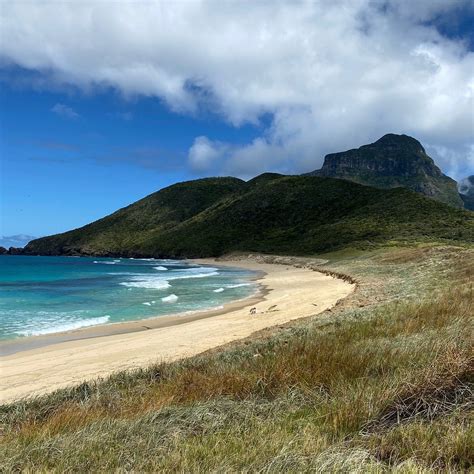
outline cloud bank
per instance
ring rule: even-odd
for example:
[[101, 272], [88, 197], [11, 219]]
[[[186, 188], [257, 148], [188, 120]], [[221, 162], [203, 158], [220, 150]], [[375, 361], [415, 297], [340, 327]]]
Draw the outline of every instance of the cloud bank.
[[462, 40], [449, 39], [437, 32], [435, 19], [443, 15], [473, 13], [470, 0], [383, 1], [365, 0], [310, 1], [242, 2], [197, 1], [193, 2], [47, 2], [2, 2], [1, 14], [2, 40], [0, 44], [0, 62], [42, 72], [51, 83], [73, 85], [88, 92], [112, 86], [125, 96], [158, 96], [175, 112], [196, 115], [209, 112], [237, 127], [247, 123], [260, 124], [263, 116], [268, 124], [259, 137], [246, 144], [221, 143], [218, 137], [197, 137], [189, 150], [189, 165], [202, 174], [234, 174], [246, 177], [268, 170], [297, 173], [319, 168], [326, 153], [354, 147], [375, 140], [387, 132], [411, 134], [420, 140], [445, 171], [457, 177], [474, 170], [473, 131], [474, 54]]
[[37, 238], [37, 237], [29, 235], [21, 234], [17, 234], [15, 235], [6, 236], [4, 235], [0, 236], [0, 246], [5, 248], [14, 247], [24, 247], [28, 242]]

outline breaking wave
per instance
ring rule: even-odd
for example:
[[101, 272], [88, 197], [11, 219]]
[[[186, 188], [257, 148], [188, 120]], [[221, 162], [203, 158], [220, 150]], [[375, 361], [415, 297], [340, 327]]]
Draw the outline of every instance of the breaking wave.
[[[34, 261], [27, 279], [19, 278], [13, 282], [3, 280], [0, 285], [0, 340], [25, 336], [33, 336], [75, 330], [85, 327], [173, 313], [178, 311], [182, 312], [207, 310], [210, 305], [218, 305], [230, 300], [244, 297], [251, 292], [254, 282], [245, 279], [248, 273], [238, 270], [196, 264], [188, 261], [153, 259], [142, 261], [120, 258], [94, 257], [86, 260], [55, 257]], [[8, 294], [3, 294], [3, 287], [8, 287]], [[0, 264], [0, 277], [4, 276]], [[61, 279], [56, 279], [58, 269]], [[45, 293], [55, 297], [45, 298]], [[84, 273], [84, 265], [89, 266]]]
[[171, 287], [168, 281], [155, 276], [149, 275], [140, 275], [135, 277], [130, 281], [120, 282], [120, 285], [125, 286], [131, 288], [159, 289], [166, 289]]
[[[45, 322], [42, 327], [38, 327], [34, 329], [24, 329], [15, 331], [17, 335], [26, 336], [33, 336], [49, 334], [74, 330], [85, 327], [93, 326], [106, 323], [108, 322], [110, 317], [107, 315], [105, 316], [88, 319], [72, 321], [68, 322], [56, 323], [51, 323], [49, 324]], [[36, 325], [41, 324], [37, 322]]]
[[183, 279], [198, 278], [204, 278], [212, 276], [216, 276], [219, 275], [218, 269], [213, 267], [193, 267], [185, 269], [172, 270], [167, 278], [169, 280]]
[[238, 284], [234, 284], [228, 285], [225, 287], [230, 289], [233, 288], [237, 288], [242, 287], [249, 286], [253, 285], [250, 283], [240, 283]]
[[163, 297], [161, 300], [166, 303], [173, 303], [177, 301], [178, 300], [178, 296], [174, 295], [176, 294], [172, 294], [166, 297]]

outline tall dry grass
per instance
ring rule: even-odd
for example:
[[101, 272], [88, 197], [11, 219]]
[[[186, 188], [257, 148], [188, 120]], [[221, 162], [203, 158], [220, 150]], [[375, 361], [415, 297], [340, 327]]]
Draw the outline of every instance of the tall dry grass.
[[[443, 266], [443, 276], [450, 286], [439, 285], [436, 294], [404, 301], [399, 300], [374, 306], [365, 311], [363, 318], [344, 320], [344, 313], [332, 323], [319, 327], [305, 322], [269, 339], [241, 345], [234, 349], [173, 364], [156, 365], [133, 373], [121, 373], [101, 382], [86, 384], [26, 403], [18, 403], [1, 409], [3, 436], [0, 453], [4, 471], [48, 469], [76, 471], [126, 469], [202, 472], [207, 471], [258, 471], [271, 472], [313, 470], [324, 472], [382, 472], [395, 469], [404, 472], [431, 470], [466, 470], [473, 467], [472, 411], [474, 371], [472, 321], [474, 310], [471, 267], [468, 258], [458, 262], [454, 253], [455, 266]], [[405, 265], [406, 254], [383, 264]]]

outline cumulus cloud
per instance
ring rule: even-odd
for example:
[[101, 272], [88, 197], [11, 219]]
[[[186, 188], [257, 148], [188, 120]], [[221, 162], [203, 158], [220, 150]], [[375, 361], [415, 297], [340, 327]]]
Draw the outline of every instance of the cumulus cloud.
[[471, 150], [473, 125], [474, 55], [462, 41], [447, 38], [438, 32], [433, 21], [440, 16], [472, 8], [470, 0], [431, 0], [412, 2], [404, 0], [343, 0], [256, 2], [255, 3], [203, 1], [195, 2], [93, 2], [64, 2], [44, 3], [4, 2], [0, 13], [3, 32], [0, 53], [2, 60], [48, 75], [51, 83], [76, 86], [89, 91], [111, 86], [126, 96], [140, 95], [161, 97], [173, 111], [189, 114], [212, 113], [236, 127], [249, 123], [259, 124], [263, 116], [271, 118], [270, 124], [259, 137], [246, 144], [222, 143], [220, 137], [197, 137], [189, 151], [189, 164], [200, 172], [251, 175], [263, 171], [300, 172], [318, 168], [325, 154], [357, 146], [375, 140], [387, 132], [411, 134], [421, 140], [427, 149], [433, 150], [443, 170], [457, 176], [474, 167]]
[[51, 111], [59, 116], [69, 119], [75, 119], [79, 117], [79, 114], [76, 112], [71, 107], [65, 106], [67, 105], [60, 103], [56, 103], [51, 109]]
[[229, 147], [221, 144], [218, 142], [212, 142], [207, 138], [203, 136], [199, 136], [195, 140], [189, 151], [189, 161], [192, 167], [196, 170], [206, 170], [214, 166], [217, 159], [222, 160], [227, 153]]

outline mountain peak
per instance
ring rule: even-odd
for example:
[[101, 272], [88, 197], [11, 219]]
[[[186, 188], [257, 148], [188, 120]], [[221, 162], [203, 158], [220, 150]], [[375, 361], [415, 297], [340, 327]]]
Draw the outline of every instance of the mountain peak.
[[415, 152], [426, 154], [425, 150], [421, 143], [417, 140], [409, 135], [401, 134], [396, 134], [390, 133], [383, 136], [371, 145], [365, 145], [368, 146], [378, 146], [400, 148], [409, 148]]
[[247, 184], [252, 186], [253, 185], [258, 185], [266, 183], [273, 180], [281, 178], [285, 176], [279, 173], [265, 172], [247, 181]]
[[432, 198], [456, 207], [463, 207], [462, 201], [458, 194], [456, 182], [442, 173], [431, 157], [427, 155], [424, 148], [420, 142], [414, 138], [407, 135], [399, 135], [390, 133], [385, 135], [373, 143], [343, 152], [326, 155], [322, 169], [309, 173], [311, 175], [331, 177], [348, 180], [361, 184], [382, 188], [405, 187]]

